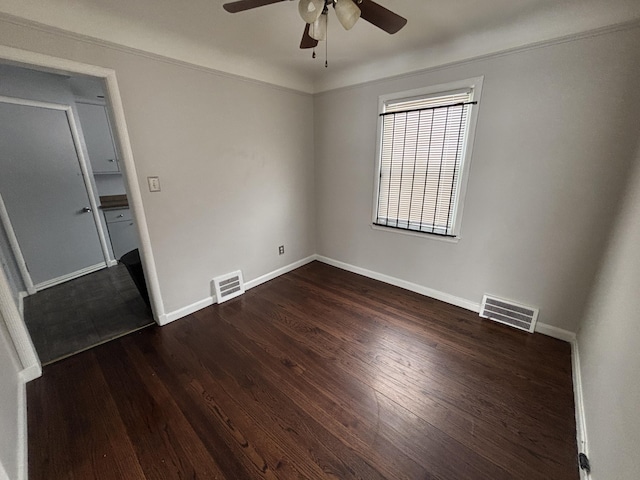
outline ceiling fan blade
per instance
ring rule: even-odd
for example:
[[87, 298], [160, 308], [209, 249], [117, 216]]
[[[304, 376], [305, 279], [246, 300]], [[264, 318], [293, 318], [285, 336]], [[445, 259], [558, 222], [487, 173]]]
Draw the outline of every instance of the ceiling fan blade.
[[305, 49], [314, 48], [318, 45], [318, 41], [312, 38], [309, 34], [311, 24], [306, 24], [306, 25], [302, 38], [300, 45], [300, 49]]
[[264, 6], [275, 3], [278, 3], [287, 0], [241, 0], [233, 2], [224, 4], [223, 7], [227, 12], [232, 13], [236, 13]]
[[357, 4], [361, 11], [361, 18], [369, 22], [390, 34], [395, 34], [405, 26], [408, 20], [406, 19], [371, 0], [362, 0], [362, 3]]

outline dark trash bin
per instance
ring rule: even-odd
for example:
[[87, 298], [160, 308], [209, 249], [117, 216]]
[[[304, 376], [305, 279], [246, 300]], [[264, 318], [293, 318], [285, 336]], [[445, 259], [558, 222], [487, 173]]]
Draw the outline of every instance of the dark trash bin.
[[147, 288], [138, 248], [123, 255], [119, 261], [125, 265], [140, 294], [147, 306], [151, 309], [150, 301]]

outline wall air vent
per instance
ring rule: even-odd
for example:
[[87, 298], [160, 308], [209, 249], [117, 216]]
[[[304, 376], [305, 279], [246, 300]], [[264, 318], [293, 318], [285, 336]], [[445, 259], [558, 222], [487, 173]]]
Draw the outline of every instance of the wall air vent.
[[223, 275], [217, 277], [213, 279], [213, 284], [215, 292], [216, 298], [218, 304], [236, 297], [243, 294], [245, 290], [241, 270]]
[[514, 303], [510, 301], [486, 295], [483, 298], [480, 314], [481, 317], [486, 318], [523, 330], [533, 333], [537, 319], [539, 310], [535, 308]]

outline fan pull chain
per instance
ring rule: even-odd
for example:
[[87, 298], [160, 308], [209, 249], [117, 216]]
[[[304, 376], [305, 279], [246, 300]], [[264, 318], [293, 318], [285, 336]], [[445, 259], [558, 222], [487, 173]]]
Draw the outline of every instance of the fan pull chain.
[[327, 16], [327, 25], [325, 41], [325, 68], [328, 68], [328, 44], [329, 30], [328, 25], [329, 27], [328, 14]]

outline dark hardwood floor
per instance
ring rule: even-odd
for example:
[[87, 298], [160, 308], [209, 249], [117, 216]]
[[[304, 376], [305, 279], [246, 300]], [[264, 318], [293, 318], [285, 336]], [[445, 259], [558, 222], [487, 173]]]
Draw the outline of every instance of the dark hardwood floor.
[[530, 335], [479, 318], [476, 314], [316, 262], [248, 291], [244, 296], [203, 310], [167, 326], [147, 328], [44, 368], [44, 376], [28, 385], [29, 461], [30, 479], [237, 479], [278, 478], [499, 480], [504, 479], [577, 480], [575, 427], [569, 344], [536, 334]]

